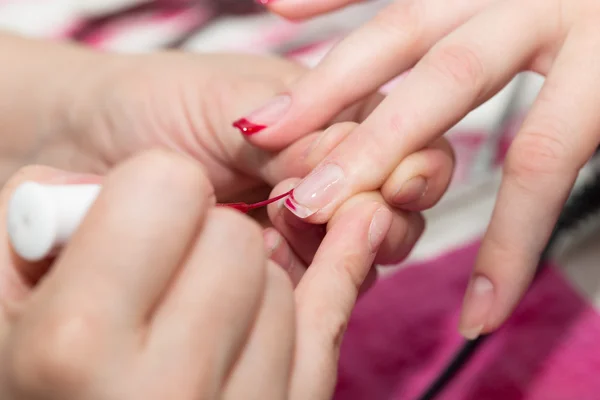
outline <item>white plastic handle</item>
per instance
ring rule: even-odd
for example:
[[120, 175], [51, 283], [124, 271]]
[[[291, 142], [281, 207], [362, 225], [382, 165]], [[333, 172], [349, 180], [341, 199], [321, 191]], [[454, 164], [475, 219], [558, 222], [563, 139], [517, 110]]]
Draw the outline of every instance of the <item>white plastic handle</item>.
[[9, 202], [7, 214], [7, 226], [10, 243], [18, 255], [25, 260], [34, 262], [42, 260], [53, 254], [56, 250], [66, 244], [78, 227], [101, 190], [101, 186], [93, 184], [73, 185], [46, 185], [33, 182], [25, 182], [16, 189]]

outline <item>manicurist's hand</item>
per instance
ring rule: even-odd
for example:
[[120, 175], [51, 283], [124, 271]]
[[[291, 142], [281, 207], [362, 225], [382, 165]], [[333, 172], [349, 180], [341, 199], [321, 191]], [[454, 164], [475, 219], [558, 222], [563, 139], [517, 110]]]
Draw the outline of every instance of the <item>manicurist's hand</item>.
[[[538, 259], [579, 170], [592, 154], [600, 140], [600, 6], [598, 0], [451, 0], [407, 0], [394, 2], [382, 10], [379, 15], [339, 43], [320, 65], [297, 81], [276, 99], [286, 98], [288, 108], [278, 110], [277, 118], [271, 117], [269, 127], [247, 139], [260, 148], [277, 149], [304, 135], [348, 105], [374, 91], [386, 81], [410, 69], [394, 90], [296, 189], [294, 206], [301, 216], [311, 222], [324, 222], [349, 196], [381, 187], [401, 160], [432, 142], [475, 107], [491, 97], [520, 71], [531, 70], [546, 76], [546, 82], [509, 151], [504, 170], [504, 176], [492, 220], [487, 231], [465, 299], [460, 330], [470, 338], [497, 328], [512, 311], [531, 281]], [[292, 18], [303, 18], [349, 4], [346, 0], [314, 1], [277, 0], [268, 3], [271, 10]], [[266, 110], [246, 115], [250, 120]]]
[[13, 189], [26, 180], [54, 184], [103, 183], [102, 191], [80, 227], [56, 260], [33, 264], [18, 259], [8, 245], [6, 231], [0, 231], [0, 397], [7, 400], [164, 399], [329, 399], [335, 384], [338, 348], [356, 296], [391, 225], [391, 213], [375, 201], [361, 200], [336, 214], [303, 282], [295, 289], [281, 268], [268, 259], [259, 225], [238, 211], [214, 207], [214, 191], [201, 166], [188, 158], [161, 151], [150, 151], [118, 165], [106, 176], [74, 175], [46, 167], [25, 167], [8, 182], [0, 196], [1, 219], [5, 221], [7, 204]]

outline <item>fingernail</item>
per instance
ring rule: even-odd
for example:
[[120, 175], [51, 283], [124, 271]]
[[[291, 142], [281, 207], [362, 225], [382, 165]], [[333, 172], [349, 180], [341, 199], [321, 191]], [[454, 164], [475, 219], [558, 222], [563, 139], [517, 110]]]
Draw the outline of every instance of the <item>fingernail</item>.
[[276, 0], [255, 0], [258, 4], [265, 5], [269, 4], [275, 1]]
[[291, 97], [288, 95], [281, 95], [274, 98], [266, 104], [245, 117], [238, 120], [233, 123], [233, 126], [239, 130], [243, 135], [250, 136], [260, 132], [269, 126], [275, 124], [278, 120], [282, 118], [289, 108], [291, 104]]
[[268, 229], [263, 232], [263, 237], [265, 248], [267, 252], [267, 256], [270, 257], [279, 246], [281, 242], [281, 236], [275, 231], [271, 229]]
[[293, 213], [300, 218], [307, 218], [323, 208], [337, 197], [344, 188], [345, 178], [342, 168], [334, 164], [327, 164], [314, 171], [297, 186], [285, 202], [286, 207]]
[[482, 276], [476, 276], [469, 284], [465, 298], [463, 312], [460, 329], [461, 334], [466, 338], [470, 340], [476, 339], [481, 333], [487, 321], [489, 313], [493, 304], [494, 296], [494, 287], [490, 280]]
[[420, 199], [424, 196], [427, 191], [428, 187], [428, 182], [423, 176], [417, 176], [410, 179], [403, 184], [395, 195], [393, 196], [392, 201], [397, 205], [402, 205], [411, 203], [416, 201]]
[[392, 221], [392, 212], [385, 207], [380, 207], [375, 213], [370, 224], [368, 236], [371, 252], [377, 252], [380, 246], [387, 234], [390, 228]]

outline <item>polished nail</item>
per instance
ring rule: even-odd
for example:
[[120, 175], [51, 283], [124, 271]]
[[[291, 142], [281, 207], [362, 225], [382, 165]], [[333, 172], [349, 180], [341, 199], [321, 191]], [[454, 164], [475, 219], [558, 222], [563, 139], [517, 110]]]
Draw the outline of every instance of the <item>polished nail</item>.
[[260, 132], [266, 128], [274, 124], [285, 115], [291, 104], [291, 97], [288, 95], [281, 95], [274, 98], [265, 105], [249, 114], [249, 115], [234, 122], [233, 126], [246, 136], [250, 136]]
[[419, 200], [426, 194], [428, 187], [428, 182], [423, 176], [417, 176], [410, 179], [403, 184], [398, 191], [393, 197], [392, 200], [395, 205], [403, 205], [407, 204], [412, 203]]
[[469, 284], [465, 298], [463, 312], [460, 329], [461, 334], [466, 338], [470, 340], [474, 340], [480, 335], [486, 324], [494, 299], [494, 287], [490, 280], [482, 276], [476, 276]]
[[380, 207], [375, 213], [373, 217], [369, 228], [368, 237], [371, 250], [373, 253], [378, 251], [379, 247], [385, 238], [390, 228], [392, 221], [392, 212], [385, 207]]
[[345, 180], [344, 171], [338, 165], [332, 164], [326, 164], [314, 171], [299, 184], [287, 199], [285, 205], [290, 211], [300, 218], [307, 218], [326, 206], [336, 198], [344, 188]]

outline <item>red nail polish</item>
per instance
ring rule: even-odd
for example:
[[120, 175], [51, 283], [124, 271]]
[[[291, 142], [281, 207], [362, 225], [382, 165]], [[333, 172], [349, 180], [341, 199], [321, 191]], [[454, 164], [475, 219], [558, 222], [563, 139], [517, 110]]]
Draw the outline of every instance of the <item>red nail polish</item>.
[[249, 136], [257, 133], [261, 131], [267, 127], [264, 125], [255, 124], [251, 122], [245, 118], [241, 118], [233, 123], [233, 127], [237, 128], [244, 135]]
[[236, 203], [217, 203], [216, 206], [219, 207], [226, 207], [230, 208], [235, 209], [243, 213], [247, 213], [251, 210], [259, 208], [264, 207], [277, 201], [287, 197], [291, 194], [292, 190], [289, 191], [278, 196], [270, 199], [255, 203], [251, 204], [244, 203], [240, 202]]
[[[288, 198], [285, 202], [286, 206], [287, 206], [293, 210], [294, 210], [295, 212], [296, 208], [292, 201]], [[292, 196], [293, 198], [293, 195]]]
[[270, 99], [267, 103], [233, 123], [233, 126], [240, 130], [242, 134], [247, 136], [256, 134], [264, 129], [277, 123], [285, 114], [291, 106], [291, 98], [288, 94], [283, 94]]

